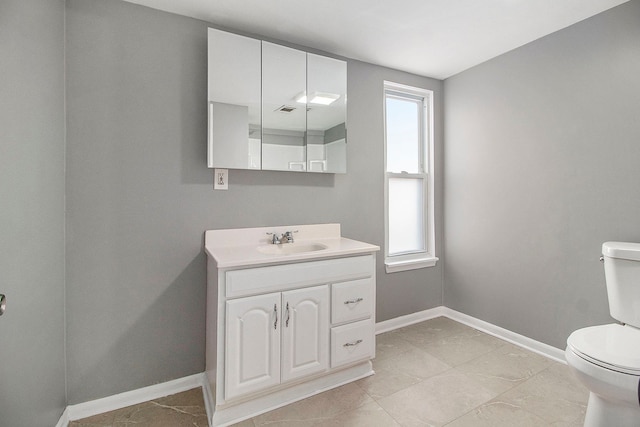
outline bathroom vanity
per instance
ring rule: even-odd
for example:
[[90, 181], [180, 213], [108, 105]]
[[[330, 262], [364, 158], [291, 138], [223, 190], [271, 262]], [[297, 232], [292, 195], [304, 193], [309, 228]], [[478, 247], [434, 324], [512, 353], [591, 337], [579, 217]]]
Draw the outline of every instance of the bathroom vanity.
[[206, 366], [209, 406], [213, 411], [212, 426], [225, 426], [361, 378], [373, 374], [371, 360], [375, 354], [375, 253], [380, 247], [342, 237], [339, 224], [308, 225], [218, 230], [208, 230], [205, 234], [205, 249], [208, 256], [207, 269], [207, 319]]

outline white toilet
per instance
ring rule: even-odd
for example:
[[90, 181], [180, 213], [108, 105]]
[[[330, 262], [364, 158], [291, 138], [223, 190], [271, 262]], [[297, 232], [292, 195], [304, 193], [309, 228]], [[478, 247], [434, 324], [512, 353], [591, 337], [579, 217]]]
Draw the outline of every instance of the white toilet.
[[604, 262], [606, 283], [611, 316], [622, 323], [596, 326], [580, 329], [572, 333], [567, 340], [565, 355], [569, 367], [590, 392], [584, 427], [623, 427], [640, 426], [640, 243], [607, 242], [603, 244], [602, 251]]

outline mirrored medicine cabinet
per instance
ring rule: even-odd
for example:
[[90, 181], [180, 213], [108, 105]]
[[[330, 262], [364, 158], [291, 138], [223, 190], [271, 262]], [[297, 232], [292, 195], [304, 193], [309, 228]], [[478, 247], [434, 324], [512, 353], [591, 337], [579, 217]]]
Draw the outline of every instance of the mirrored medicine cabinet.
[[208, 34], [208, 167], [213, 168], [246, 169], [331, 173], [346, 173], [346, 108], [347, 64], [343, 61], [210, 28]]

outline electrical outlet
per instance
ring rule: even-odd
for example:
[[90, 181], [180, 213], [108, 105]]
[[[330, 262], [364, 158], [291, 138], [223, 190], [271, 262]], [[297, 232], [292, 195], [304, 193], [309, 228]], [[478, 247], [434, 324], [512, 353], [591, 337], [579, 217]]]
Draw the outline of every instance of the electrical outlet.
[[214, 169], [214, 189], [219, 190], [228, 190], [228, 169]]

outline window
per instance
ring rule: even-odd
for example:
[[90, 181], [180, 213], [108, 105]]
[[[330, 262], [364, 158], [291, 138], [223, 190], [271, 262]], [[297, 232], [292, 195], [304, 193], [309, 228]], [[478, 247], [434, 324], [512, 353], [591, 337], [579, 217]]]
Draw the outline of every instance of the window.
[[432, 91], [411, 87], [385, 81], [384, 87], [385, 143], [385, 263], [387, 273], [433, 266], [436, 265], [433, 211], [433, 134]]

